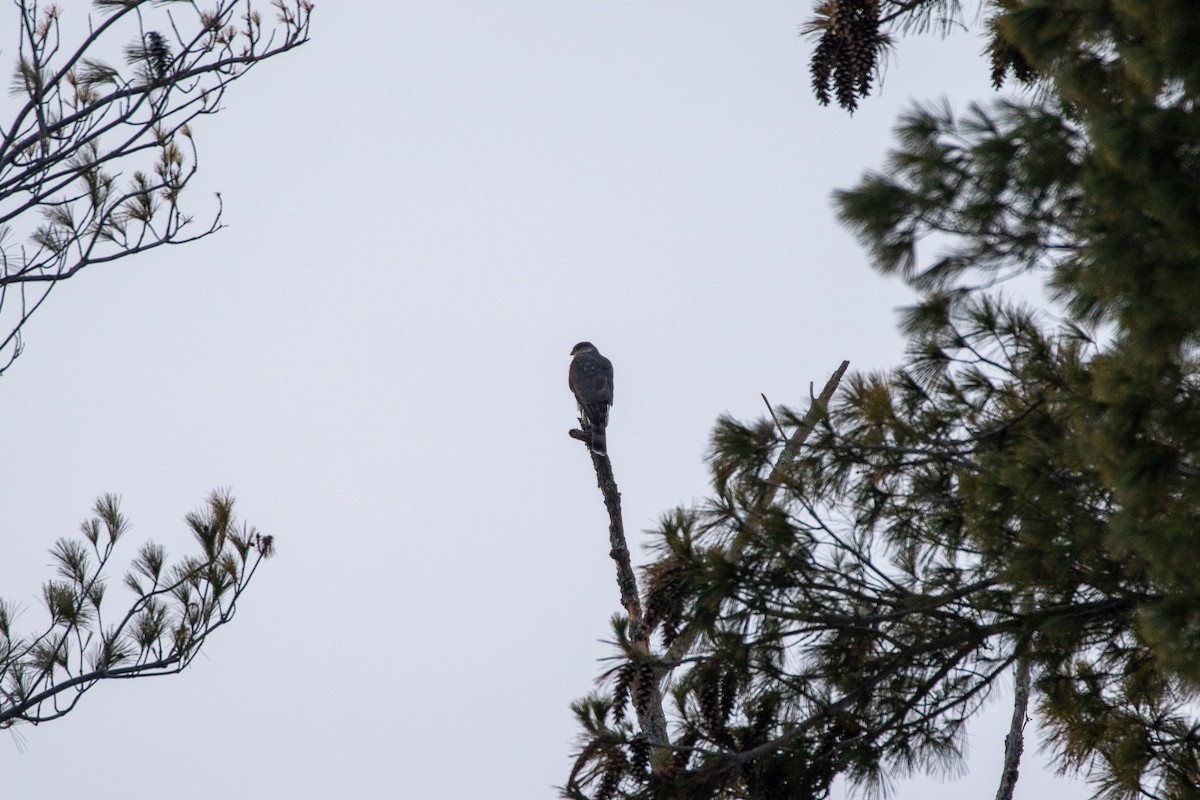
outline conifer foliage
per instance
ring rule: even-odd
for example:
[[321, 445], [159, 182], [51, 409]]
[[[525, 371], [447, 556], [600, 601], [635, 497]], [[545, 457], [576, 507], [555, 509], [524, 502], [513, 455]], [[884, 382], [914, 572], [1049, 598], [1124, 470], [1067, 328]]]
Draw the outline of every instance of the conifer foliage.
[[[836, 197], [837, 208], [879, 271], [905, 279], [922, 297], [901, 319], [909, 356], [888, 373], [849, 376], [834, 402], [813, 404], [818, 422], [795, 452], [788, 447], [809, 419], [784, 408], [759, 421], [719, 420], [711, 448], [712, 487], [706, 503], [664, 515], [657, 529], [655, 559], [642, 571], [644, 606], [658, 644], [651, 658], [669, 708], [669, 758], [639, 755], [639, 732], [626, 714], [631, 670], [648, 662], [620, 650], [601, 690], [575, 705], [582, 729], [580, 754], [563, 794], [568, 797], [821, 798], [839, 775], [861, 789], [913, 770], [938, 770], [961, 763], [964, 726], [998, 685], [1015, 671], [1029, 677], [1030, 709], [1064, 771], [1085, 775], [1100, 798], [1188, 798], [1200, 791], [1200, 574], [1200, 158], [1200, 17], [1190, 2], [1097, 3], [1090, 0], [1003, 0], [984, 4], [997, 82], [1011, 73], [1035, 90], [961, 112], [919, 106], [902, 118], [887, 166]], [[1004, 281], [1018, 275], [1040, 279], [1048, 295], [1045, 309], [1007, 299]], [[931, 3], [883, 4], [876, 11], [923, 10]], [[822, 13], [864, 4], [848, 1], [822, 5]]]
[[[64, 6], [32, 0], [15, 0], [13, 24], [0, 25], [0, 50], [14, 63], [8, 103], [0, 108], [0, 374], [21, 354], [23, 328], [56, 284], [89, 267], [168, 245], [187, 243], [208, 236], [221, 228], [220, 197], [209, 221], [196, 224], [182, 195], [198, 168], [192, 125], [219, 110], [227, 86], [257, 64], [306, 43], [313, 4], [305, 0], [271, 0], [266, 21], [257, 3], [246, 0], [218, 0], [203, 6], [187, 0], [94, 0], [89, 15], [81, 2]], [[102, 681], [170, 674], [186, 668], [200, 652], [210, 634], [230, 621], [261, 560], [274, 552], [273, 539], [236, 522], [230, 495], [215, 491], [201, 510], [186, 517], [200, 551], [170, 564], [161, 546], [143, 544], [124, 578], [128, 602], [115, 611], [109, 569], [127, 524], [113, 495], [97, 500], [94, 517], [82, 524], [82, 540], [60, 539], [50, 551], [57, 576], [42, 585], [47, 622], [29, 634], [18, 628], [23, 603], [0, 600], [0, 728], [58, 719], [72, 710], [85, 693]]]
[[16, 629], [21, 606], [0, 599], [0, 729], [24, 722], [37, 724], [61, 717], [73, 710], [84, 694], [102, 681], [174, 674], [186, 668], [200, 652], [209, 635], [233, 619], [239, 601], [262, 559], [274, 554], [274, 538], [237, 521], [233, 498], [226, 492], [212, 492], [204, 507], [185, 518], [199, 550], [169, 565], [164, 547], [144, 542], [122, 581], [133, 601], [114, 612], [107, 569], [128, 526], [117, 497], [108, 494], [95, 502], [94, 515], [81, 525], [82, 539], [59, 539], [50, 551], [58, 577], [43, 584], [43, 599], [48, 619], [42, 630], [26, 635]]
[[221, 228], [220, 197], [208, 221], [196, 222], [182, 194], [199, 166], [192, 126], [201, 118], [219, 112], [226, 87], [259, 62], [289, 51], [307, 41], [312, 5], [308, 0], [272, 0], [266, 15], [250, 0], [218, 0], [207, 7], [179, 0], [94, 0], [94, 13], [84, 16], [81, 2], [65, 6], [18, 0], [14, 24], [0, 25], [0, 50], [15, 59], [9, 104], [0, 106], [0, 374], [21, 354], [23, 327], [55, 285], [86, 268], [170, 244], [191, 243]]

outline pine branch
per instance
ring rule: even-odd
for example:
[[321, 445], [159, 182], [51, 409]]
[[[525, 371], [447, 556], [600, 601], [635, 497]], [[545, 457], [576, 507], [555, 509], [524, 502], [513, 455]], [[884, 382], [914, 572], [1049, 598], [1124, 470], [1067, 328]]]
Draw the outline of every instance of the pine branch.
[[[44, 590], [51, 619], [43, 632], [28, 639], [11, 634], [9, 608], [0, 600], [0, 730], [21, 722], [37, 724], [59, 718], [73, 710], [84, 694], [102, 681], [176, 674], [186, 669], [203, 649], [209, 636], [234, 619], [238, 604], [262, 561], [273, 553], [273, 539], [235, 521], [232, 497], [221, 490], [210, 495], [207, 508], [187, 516], [203, 555], [186, 557], [167, 570], [162, 548], [146, 543], [124, 582], [137, 596], [116, 625], [105, 625], [102, 603], [109, 561], [125, 526], [113, 495], [97, 501], [97, 517], [83, 523], [86, 544], [61, 539], [53, 550], [63, 580], [47, 582]], [[102, 522], [109, 535], [102, 541]]]
[[[830, 402], [849, 366], [849, 361], [844, 360], [827, 382], [820, 395], [813, 400], [809, 410], [798, 425], [781, 452], [760, 496], [751, 519], [747, 523], [748, 528], [760, 526], [763, 518], [773, 501], [780, 486], [784, 484], [787, 470], [824, 414]], [[694, 627], [681, 632], [663, 656], [661, 669], [665, 672], [681, 662], [690, 650], [699, 632]], [[731, 547], [728, 557], [730, 561], [736, 561], [739, 555], [740, 546], [736, 541]], [[740, 542], [748, 541], [749, 537], [741, 537]]]
[[[142, 253], [165, 244], [185, 244], [209, 236], [222, 228], [220, 198], [211, 221], [196, 228], [180, 197], [197, 171], [198, 157], [192, 138], [192, 124], [219, 111], [227, 87], [257, 64], [307, 43], [312, 7], [310, 0], [274, 0], [277, 22], [265, 26], [249, 0], [219, 0], [213, 8], [183, 15], [151, 11], [152, 0], [124, 0], [104, 4], [107, 14], [74, 46], [59, 38], [60, 7], [18, 2], [20, 41], [14, 90], [21, 105], [0, 131], [0, 374], [22, 353], [21, 330], [54, 285], [91, 266]], [[126, 68], [111, 67], [96, 57], [133, 34], [133, 43], [124, 46]]]
[[809, 410], [784, 447], [767, 481], [767, 488], [760, 499], [756, 513], [760, 517], [771, 505], [789, 467], [798, 454], [824, 413], [849, 365], [849, 360], [844, 360], [826, 383], [819, 397], [813, 399]]

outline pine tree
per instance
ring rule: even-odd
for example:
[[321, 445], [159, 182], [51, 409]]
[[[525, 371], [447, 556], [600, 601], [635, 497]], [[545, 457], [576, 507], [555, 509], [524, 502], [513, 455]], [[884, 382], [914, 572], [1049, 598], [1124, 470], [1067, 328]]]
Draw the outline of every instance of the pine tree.
[[[625, 665], [649, 661], [623, 651], [608, 691], [577, 703], [583, 747], [564, 794], [573, 797], [822, 797], [837, 775], [868, 786], [899, 770], [935, 770], [960, 762], [963, 729], [993, 689], [1014, 670], [1027, 678], [1031, 704], [1062, 766], [1087, 776], [1100, 797], [1186, 798], [1200, 793], [1200, 584], [1194, 567], [1200, 541], [1200, 218], [1200, 16], [1189, 2], [1096, 3], [1085, 0], [1005, 0], [986, 4], [995, 79], [1013, 74], [1032, 88], [1022, 96], [955, 113], [945, 107], [916, 107], [901, 120], [886, 168], [835, 197], [842, 220], [858, 235], [876, 269], [904, 280], [922, 297], [900, 320], [909, 351], [903, 366], [885, 374], [851, 375], [836, 400], [750, 422], [720, 419], [712, 439], [712, 489], [705, 505], [671, 511], [658, 525], [656, 559], [643, 571], [645, 620], [660, 644], [650, 660], [669, 701], [670, 738], [653, 770], [633, 767], [637, 728], [623, 714]], [[1036, 275], [1047, 290], [1047, 308], [1032, 308], [1007, 298], [1003, 282], [1016, 275]], [[824, 3], [822, 14], [859, 4]]]

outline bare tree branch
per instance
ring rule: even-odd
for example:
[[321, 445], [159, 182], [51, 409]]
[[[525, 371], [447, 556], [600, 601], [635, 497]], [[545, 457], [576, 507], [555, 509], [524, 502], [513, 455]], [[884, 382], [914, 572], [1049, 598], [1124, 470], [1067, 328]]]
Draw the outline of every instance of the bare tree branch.
[[[619, 492], [608, 455], [598, 455], [588, 447], [609, 518], [610, 555], [615, 563], [621, 604], [625, 608], [631, 647], [635, 658], [641, 660], [643, 668], [638, 670], [633, 697], [639, 724], [647, 742], [657, 750], [651, 762], [655, 769], [661, 768], [669, 754], [670, 741], [662, 705], [662, 695], [649, 647], [649, 632], [645, 625], [636, 577], [625, 537]], [[590, 440], [582, 431], [572, 430], [570, 436], [586, 443]]]
[[[1030, 658], [1027, 653], [1021, 653], [1016, 660], [1014, 675], [1014, 692], [1013, 711], [1009, 731], [1004, 740], [1004, 756], [1000, 782], [995, 800], [1012, 800], [1019, 774], [1019, 767], [1024, 745], [1024, 728], [1028, 720], [1027, 715], [1031, 684], [1031, 667]], [[1032, 608], [1032, 600], [1026, 595], [1021, 604], [1021, 614], [1028, 614]]]

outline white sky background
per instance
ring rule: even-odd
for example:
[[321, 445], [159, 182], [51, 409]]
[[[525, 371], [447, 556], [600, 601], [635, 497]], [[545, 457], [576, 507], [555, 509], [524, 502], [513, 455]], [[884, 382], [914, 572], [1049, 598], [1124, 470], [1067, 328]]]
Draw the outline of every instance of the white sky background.
[[[603, 506], [584, 447], [565, 435], [576, 419], [565, 376], [573, 343], [588, 338], [615, 362], [617, 391], [608, 440], [635, 554], [660, 513], [705, 494], [704, 452], [717, 415], [759, 416], [762, 399], [798, 404], [846, 357], [856, 369], [881, 369], [899, 362], [894, 309], [909, 299], [901, 285], [869, 271], [863, 252], [834, 220], [828, 196], [882, 162], [898, 112], [912, 99], [989, 97], [983, 42], [973, 35], [909, 40], [889, 63], [884, 88], [854, 115], [817, 105], [808, 84], [809, 41], [796, 35], [808, 3], [679, 1], [325, 2], [317, 4], [311, 44], [257, 68], [230, 88], [224, 112], [195, 126], [202, 167], [188, 194], [199, 219], [222, 191], [229, 228], [203, 242], [94, 268], [58, 288], [26, 330], [27, 352], [0, 381], [6, 475], [0, 487], [0, 595], [23, 604], [25, 630], [43, 623], [38, 586], [53, 571], [46, 551], [57, 537], [74, 535], [99, 493], [119, 492], [134, 529], [122, 548], [126, 560], [150, 537], [178, 556], [193, 546], [181, 520], [215, 487], [232, 486], [243, 518], [278, 539], [279, 557], [264, 564], [234, 620], [182, 676], [97, 686], [65, 720], [0, 735], [0, 794], [7, 798], [166, 793], [176, 800], [222, 796], [263, 798], [551, 798], [568, 775], [576, 732], [568, 704], [591, 689], [618, 604]], [[973, 736], [970, 777], [899, 783], [901, 797], [985, 797], [994, 794], [1008, 710], [1001, 699]], [[1031, 753], [1016, 796], [1086, 797], [1086, 787], [1051, 779]], [[120, 562], [107, 603], [118, 605]], [[0, 63], [15, 55], [5, 38]]]

